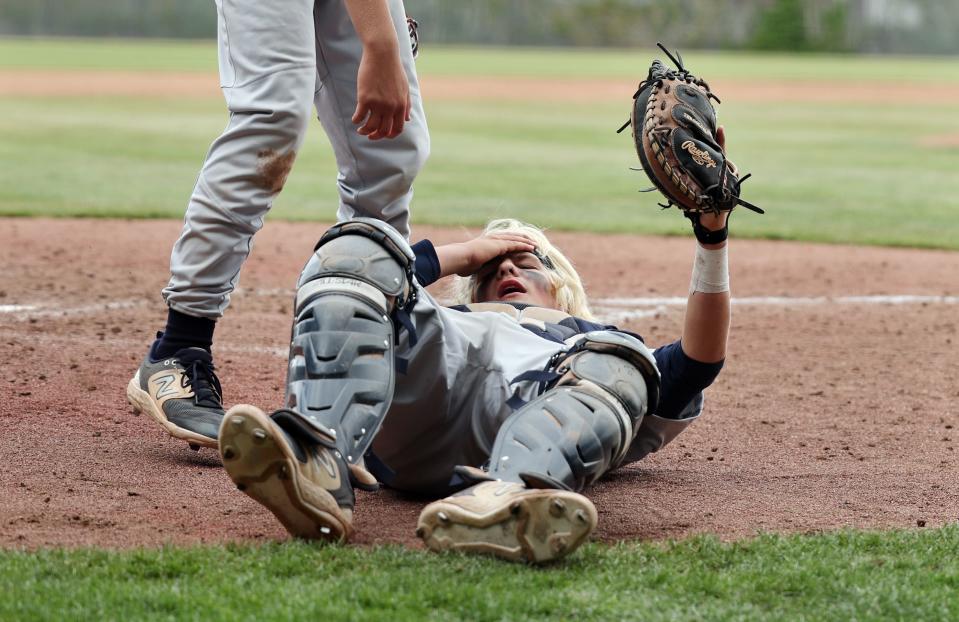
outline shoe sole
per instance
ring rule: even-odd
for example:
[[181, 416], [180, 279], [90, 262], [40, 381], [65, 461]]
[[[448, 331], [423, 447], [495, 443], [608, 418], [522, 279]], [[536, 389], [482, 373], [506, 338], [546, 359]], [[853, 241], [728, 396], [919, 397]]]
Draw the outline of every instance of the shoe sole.
[[127, 396], [129, 403], [133, 406], [135, 414], [146, 413], [166, 429], [169, 434], [175, 438], [186, 441], [192, 446], [201, 446], [215, 449], [218, 448], [217, 439], [204, 436], [181, 427], [168, 420], [160, 407], [152, 398], [150, 394], [140, 388], [137, 375], [127, 385]]
[[269, 509], [292, 536], [306, 539], [342, 542], [350, 537], [352, 530], [350, 520], [344, 516], [331, 493], [299, 475], [299, 463], [288, 444], [283, 433], [263, 411], [253, 406], [238, 405], [228, 410], [220, 427], [220, 452], [226, 471], [238, 489]]
[[420, 517], [417, 534], [431, 550], [439, 552], [449, 550], [493, 555], [510, 561], [539, 564], [558, 560], [573, 552], [586, 540], [597, 524], [597, 513], [593, 504], [585, 496], [562, 490], [545, 489], [529, 491], [487, 514], [476, 514], [450, 502], [438, 501], [426, 507]]

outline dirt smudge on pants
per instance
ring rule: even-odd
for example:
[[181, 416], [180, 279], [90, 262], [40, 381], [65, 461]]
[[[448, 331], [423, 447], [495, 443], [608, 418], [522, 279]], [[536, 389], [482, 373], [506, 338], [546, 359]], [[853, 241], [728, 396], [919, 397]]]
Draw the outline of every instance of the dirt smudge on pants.
[[274, 193], [280, 192], [284, 186], [296, 157], [296, 152], [292, 150], [284, 154], [280, 154], [270, 148], [258, 153], [257, 169], [258, 185]]

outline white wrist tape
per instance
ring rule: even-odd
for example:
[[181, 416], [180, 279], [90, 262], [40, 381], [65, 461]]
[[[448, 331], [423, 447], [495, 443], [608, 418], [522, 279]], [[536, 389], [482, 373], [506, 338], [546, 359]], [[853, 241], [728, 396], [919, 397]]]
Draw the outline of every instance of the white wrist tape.
[[689, 292], [720, 293], [730, 291], [729, 281], [727, 245], [717, 249], [705, 249], [697, 243], [697, 248], [692, 275]]

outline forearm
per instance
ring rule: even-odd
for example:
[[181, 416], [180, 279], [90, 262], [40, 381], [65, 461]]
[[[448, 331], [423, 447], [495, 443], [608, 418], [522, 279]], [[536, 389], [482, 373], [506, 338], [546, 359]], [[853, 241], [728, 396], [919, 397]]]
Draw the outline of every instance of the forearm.
[[682, 342], [683, 351], [692, 359], [706, 363], [719, 362], [725, 358], [730, 319], [730, 296], [728, 292], [713, 294], [694, 292], [689, 297], [687, 305]]
[[470, 256], [465, 244], [459, 243], [453, 243], [436, 247], [435, 249], [440, 267], [440, 278], [456, 274], [463, 273], [469, 265], [470, 261]]
[[536, 249], [532, 241], [524, 235], [519, 233], [493, 233], [488, 235], [483, 235], [466, 242], [447, 244], [435, 249], [440, 266], [441, 278], [449, 275], [456, 274], [465, 277], [471, 276], [486, 263], [498, 257], [516, 252], [532, 252]]
[[[683, 351], [691, 358], [704, 363], [718, 362], [725, 358], [730, 322], [730, 294], [728, 286], [727, 240], [716, 244], [699, 244], [686, 311], [682, 341]], [[719, 216], [703, 215], [700, 223], [709, 230], [719, 230], [725, 226], [728, 213]]]
[[398, 48], [398, 42], [396, 32], [388, 6], [385, 0], [345, 0], [346, 7], [358, 36], [365, 50], [395, 53]]

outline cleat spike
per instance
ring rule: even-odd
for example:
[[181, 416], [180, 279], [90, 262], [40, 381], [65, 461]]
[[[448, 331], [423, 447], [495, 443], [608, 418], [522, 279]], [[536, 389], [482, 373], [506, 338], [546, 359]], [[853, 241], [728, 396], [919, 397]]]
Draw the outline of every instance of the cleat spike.
[[261, 441], [267, 438], [267, 434], [263, 429], [258, 428], [253, 430], [252, 435], [255, 440]]
[[562, 536], [554, 539], [551, 543], [553, 550], [557, 553], [561, 553], [565, 551], [568, 547], [568, 539]]
[[442, 523], [449, 523], [450, 520], [448, 515], [444, 512], [438, 512], [437, 517]]
[[564, 514], [566, 507], [562, 500], [558, 499], [555, 499], [551, 502], [549, 511], [552, 516], [556, 517], [560, 517]]

